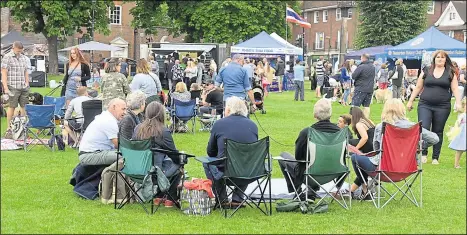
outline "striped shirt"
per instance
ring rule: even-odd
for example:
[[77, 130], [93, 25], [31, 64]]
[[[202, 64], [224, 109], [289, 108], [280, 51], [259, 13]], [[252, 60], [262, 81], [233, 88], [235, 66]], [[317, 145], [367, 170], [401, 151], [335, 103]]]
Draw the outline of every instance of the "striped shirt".
[[324, 68], [323, 63], [324, 62], [320, 61], [318, 63], [317, 61], [316, 68], [316, 75], [319, 76], [324, 76]]
[[13, 51], [11, 51], [5, 55], [1, 62], [1, 69], [7, 69], [7, 85], [12, 87], [16, 89], [22, 89], [26, 87], [26, 81], [25, 74], [28, 69], [28, 59], [25, 55], [21, 54], [18, 58]]

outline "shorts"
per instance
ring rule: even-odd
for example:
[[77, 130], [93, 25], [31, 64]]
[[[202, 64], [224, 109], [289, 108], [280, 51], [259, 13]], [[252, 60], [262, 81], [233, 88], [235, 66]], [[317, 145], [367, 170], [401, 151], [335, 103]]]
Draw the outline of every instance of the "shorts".
[[353, 94], [351, 105], [353, 106], [360, 107], [358, 106], [368, 107], [370, 106], [373, 94], [372, 92], [370, 93], [358, 91], [354, 91], [354, 96]]
[[75, 119], [70, 119], [72, 120], [68, 120], [68, 125], [70, 128], [71, 129], [74, 131], [80, 131], [82, 127], [82, 123], [77, 122], [77, 120]]
[[384, 82], [379, 82], [378, 85], [379, 89], [387, 89], [388, 88], [388, 84], [390, 83]]
[[8, 101], [9, 107], [12, 108], [16, 108], [18, 105], [19, 103], [20, 107], [25, 107], [25, 105], [29, 103], [29, 96], [28, 98], [30, 88], [28, 87], [19, 89], [8, 86], [8, 90], [9, 89], [11, 94], [14, 94], [11, 96], [10, 94]]
[[323, 86], [324, 80], [324, 75], [320, 75], [322, 76], [317, 76], [316, 80], [317, 78], [317, 86], [321, 86], [319, 87]]

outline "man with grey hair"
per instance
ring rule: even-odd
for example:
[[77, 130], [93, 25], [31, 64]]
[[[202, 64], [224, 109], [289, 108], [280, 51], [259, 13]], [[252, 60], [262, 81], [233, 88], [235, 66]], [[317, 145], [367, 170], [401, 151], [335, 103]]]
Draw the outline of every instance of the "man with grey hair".
[[[119, 122], [120, 136], [128, 140], [130, 140], [132, 137], [136, 126], [142, 122], [143, 120], [144, 111], [146, 106], [146, 96], [144, 92], [140, 90], [136, 90], [136, 91], [131, 93], [126, 97], [127, 109], [126, 113], [122, 120]], [[152, 102], [157, 102], [156, 100]]]
[[118, 136], [119, 130], [118, 123], [124, 116], [126, 109], [126, 104], [124, 100], [117, 98], [110, 100], [106, 111], [104, 111], [91, 122], [87, 128], [80, 143], [78, 156], [81, 164], [86, 165], [110, 165], [117, 160]]
[[363, 110], [366, 116], [369, 117], [371, 100], [373, 95], [374, 87], [375, 79], [374, 81], [375, 75], [375, 68], [373, 64], [369, 60], [370, 56], [367, 54], [362, 54], [361, 57], [361, 62], [359, 66], [355, 70], [352, 74], [352, 78], [354, 81], [355, 88], [353, 97], [352, 98], [352, 105], [357, 107], [362, 106], [365, 108]]
[[[244, 100], [234, 96], [227, 99], [225, 110], [225, 117], [215, 122], [211, 130], [211, 133], [207, 148], [207, 153], [209, 157], [215, 159], [224, 157], [224, 139], [229, 139], [241, 143], [252, 143], [258, 141], [258, 129], [255, 123], [248, 118], [247, 119], [248, 110]], [[225, 165], [215, 165], [217, 166], [203, 164], [207, 178], [211, 179], [213, 182], [213, 191], [218, 193], [217, 197], [222, 201], [226, 196], [226, 189], [221, 179], [225, 168]], [[232, 198], [231, 206], [237, 206], [242, 201], [241, 196], [237, 188], [236, 188]], [[245, 191], [249, 183], [245, 184], [237, 184], [242, 191]]]
[[[230, 97], [236, 96], [241, 99], [246, 100], [247, 95], [249, 97], [250, 101], [254, 102], [254, 98], [249, 76], [247, 70], [242, 67], [244, 62], [244, 56], [240, 54], [235, 54], [233, 57], [231, 62], [225, 67], [220, 70], [215, 80], [215, 84], [218, 88], [223, 83], [224, 91], [224, 102]], [[256, 107], [253, 102], [253, 109], [257, 108]]]
[[[314, 106], [313, 114], [314, 118], [319, 121], [310, 127], [306, 127], [300, 132], [298, 137], [295, 143], [295, 159], [291, 154], [283, 151], [280, 155], [282, 158], [287, 159], [306, 160], [307, 152], [308, 136], [309, 128], [312, 128], [318, 131], [330, 133], [334, 133], [340, 131], [340, 128], [335, 124], [330, 122], [332, 111], [331, 101], [323, 98], [317, 101]], [[304, 183], [304, 174], [306, 166], [295, 162], [281, 161], [280, 159], [279, 164], [282, 172], [285, 178], [289, 192], [294, 192], [294, 187], [300, 192], [302, 183]], [[290, 173], [291, 179], [287, 176], [286, 170]], [[315, 195], [311, 195], [311, 199], [315, 199]], [[312, 189], [316, 191], [319, 190], [319, 187]]]
[[29, 79], [28, 68], [29, 60], [26, 56], [22, 54], [23, 50], [22, 42], [14, 41], [12, 50], [3, 57], [1, 61], [1, 77], [4, 94], [8, 94], [8, 102], [9, 106], [7, 112], [7, 130], [4, 138], [12, 138], [12, 132], [9, 126], [15, 110], [19, 105], [21, 108], [21, 115], [25, 116], [25, 105], [29, 102], [28, 97], [30, 87], [29, 86]]

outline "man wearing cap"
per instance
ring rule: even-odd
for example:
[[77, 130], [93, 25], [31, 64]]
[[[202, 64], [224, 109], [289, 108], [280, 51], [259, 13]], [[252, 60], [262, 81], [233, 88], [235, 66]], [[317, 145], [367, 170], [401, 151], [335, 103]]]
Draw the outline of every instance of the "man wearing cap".
[[223, 99], [224, 95], [222, 91], [214, 86], [214, 82], [211, 78], [205, 81], [206, 85], [202, 93], [201, 98], [201, 102], [200, 113], [205, 113], [210, 114], [212, 109], [216, 109], [217, 116], [222, 114], [223, 106]]
[[[5, 55], [1, 62], [1, 70], [3, 90], [9, 97], [8, 101], [9, 105], [7, 112], [7, 124], [9, 125], [15, 110], [19, 104], [21, 108], [21, 115], [24, 116], [25, 114], [25, 105], [29, 102], [28, 98], [29, 90], [28, 61], [29, 60], [26, 56], [22, 54], [23, 50], [23, 46], [21, 42], [17, 41], [13, 42], [13, 47], [11, 51]], [[8, 127], [4, 138], [12, 138], [12, 130]]]

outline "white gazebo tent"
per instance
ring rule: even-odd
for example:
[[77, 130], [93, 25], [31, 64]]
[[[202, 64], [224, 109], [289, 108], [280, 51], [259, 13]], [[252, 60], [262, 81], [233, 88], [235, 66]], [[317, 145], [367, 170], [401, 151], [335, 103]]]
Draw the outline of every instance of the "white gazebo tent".
[[302, 55], [303, 53], [303, 49], [299, 47], [297, 47], [290, 43], [274, 32], [269, 35], [281, 43], [286, 45], [292, 48], [295, 55]]

